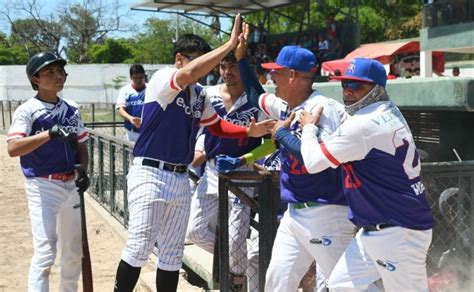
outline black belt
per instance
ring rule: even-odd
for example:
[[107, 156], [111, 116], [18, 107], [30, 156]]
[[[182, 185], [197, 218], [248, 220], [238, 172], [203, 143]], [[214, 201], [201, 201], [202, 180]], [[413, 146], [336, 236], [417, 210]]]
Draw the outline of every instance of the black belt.
[[375, 231], [379, 231], [383, 229], [391, 227], [395, 227], [397, 225], [383, 223], [381, 224], [375, 224], [362, 226], [362, 229], [366, 232]]
[[178, 173], [183, 173], [187, 172], [188, 167], [187, 165], [173, 164], [162, 161], [158, 161], [149, 159], [143, 159], [141, 164], [145, 166], [148, 166], [156, 168]]

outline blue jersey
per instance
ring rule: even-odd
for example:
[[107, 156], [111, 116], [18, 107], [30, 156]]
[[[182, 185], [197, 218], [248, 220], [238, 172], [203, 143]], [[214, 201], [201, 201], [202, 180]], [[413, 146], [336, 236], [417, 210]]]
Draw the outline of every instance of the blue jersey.
[[[74, 102], [60, 98], [58, 102], [54, 104], [42, 101], [37, 98], [32, 98], [23, 104], [15, 111], [11, 126], [8, 132], [7, 141], [13, 139], [31, 136], [49, 130], [53, 125], [58, 124], [68, 132], [76, 134], [79, 143], [85, 142], [88, 137], [87, 133], [80, 118], [78, 105]], [[66, 173], [74, 171], [74, 165], [78, 163], [77, 158], [77, 153], [73, 150], [69, 144], [61, 142], [59, 139], [52, 139], [28, 154], [24, 155], [20, 157], [20, 162], [23, 173], [26, 177], [32, 177], [43, 176], [55, 173]]]
[[[206, 88], [206, 94], [211, 103], [213, 108], [220, 118], [234, 124], [247, 127], [250, 124], [251, 118], [255, 118], [255, 120], [259, 120], [260, 111], [251, 104], [247, 99], [245, 93], [237, 99], [231, 109], [227, 112], [220, 95], [220, 91], [222, 84]], [[261, 138], [253, 138], [249, 137], [239, 138], [224, 138], [213, 135], [208, 131], [206, 131], [205, 138], [205, 150], [207, 159], [212, 159], [221, 154], [237, 157], [249, 152], [261, 144], [262, 140]]]
[[[131, 84], [129, 84], [124, 86], [120, 89], [119, 94], [117, 99], [116, 108], [124, 107], [127, 113], [134, 117], [141, 117], [145, 94], [145, 87], [140, 91], [135, 90]], [[140, 128], [137, 128], [131, 124], [129, 120], [125, 120], [124, 127], [129, 130], [136, 133], [140, 132]]]
[[431, 209], [425, 194], [425, 189], [421, 181], [420, 174], [421, 165], [413, 138], [406, 122], [398, 108], [390, 100], [372, 104], [360, 110], [353, 116], [347, 119], [333, 135], [322, 139], [322, 144], [313, 138], [318, 129], [310, 125], [304, 127], [301, 151], [306, 165], [311, 173], [319, 172], [329, 167], [335, 168], [342, 164], [344, 171], [344, 191], [347, 197], [351, 211], [350, 219], [355, 224], [361, 226], [365, 225], [386, 223], [413, 229], [424, 230], [432, 228], [433, 220]]
[[164, 161], [176, 164], [190, 164], [193, 158], [196, 139], [196, 135], [200, 126], [206, 126], [217, 122], [219, 118], [210, 103], [206, 98], [203, 88], [197, 84], [190, 84], [188, 88], [190, 96], [176, 84], [175, 75], [178, 69], [172, 68], [166, 68], [158, 71], [154, 74], [149, 83], [145, 95], [145, 102], [143, 108], [141, 132], [134, 148], [134, 156]]
[[[295, 158], [281, 145], [280, 152], [281, 166], [280, 177], [281, 197], [283, 201], [292, 203], [313, 201], [325, 204], [330, 204], [347, 205], [342, 188], [340, 169], [329, 169], [323, 172], [316, 174], [309, 174], [304, 165]], [[321, 95], [315, 90], [312, 95], [302, 104], [292, 110], [296, 115], [290, 126], [292, 130], [292, 134], [297, 138], [301, 138], [301, 130], [299, 126], [299, 114], [303, 109], [309, 112], [318, 104], [324, 105], [324, 111], [325, 117], [321, 119], [322, 131], [322, 135], [329, 135], [344, 121], [345, 115], [343, 107], [338, 103]], [[262, 94], [259, 98], [259, 107], [270, 117], [276, 119], [284, 120], [290, 113], [288, 106], [284, 101], [272, 94]]]

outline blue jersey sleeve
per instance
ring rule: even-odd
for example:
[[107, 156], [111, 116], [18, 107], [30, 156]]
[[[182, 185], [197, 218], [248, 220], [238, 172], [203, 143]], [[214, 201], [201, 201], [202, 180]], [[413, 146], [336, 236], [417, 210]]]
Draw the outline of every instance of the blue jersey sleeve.
[[254, 71], [250, 66], [248, 62], [247, 58], [243, 58], [238, 61], [238, 65], [240, 72], [241, 79], [247, 96], [254, 107], [260, 108], [258, 101], [261, 94], [265, 93], [264, 89], [259, 82], [257, 77]]
[[302, 164], [304, 164], [304, 162], [301, 153], [301, 142], [298, 138], [293, 135], [289, 129], [283, 127], [279, 129], [278, 129], [276, 133], [276, 139], [279, 143], [281, 145], [294, 157]]

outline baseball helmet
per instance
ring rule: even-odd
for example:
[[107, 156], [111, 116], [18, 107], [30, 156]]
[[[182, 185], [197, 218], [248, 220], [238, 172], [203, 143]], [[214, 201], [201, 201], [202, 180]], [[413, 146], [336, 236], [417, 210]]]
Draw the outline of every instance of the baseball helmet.
[[26, 66], [26, 72], [32, 86], [34, 90], [37, 90], [37, 86], [32, 82], [32, 77], [36, 74], [42, 69], [47, 66], [54, 63], [59, 63], [60, 66], [64, 67], [67, 63], [67, 61], [63, 59], [59, 56], [52, 52], [45, 51], [47, 52], [41, 52], [36, 54], [30, 58]]

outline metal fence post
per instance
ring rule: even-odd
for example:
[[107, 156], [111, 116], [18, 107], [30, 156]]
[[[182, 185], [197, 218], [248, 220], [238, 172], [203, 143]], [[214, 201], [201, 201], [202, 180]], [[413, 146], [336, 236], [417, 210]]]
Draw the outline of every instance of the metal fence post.
[[266, 271], [270, 262], [273, 244], [278, 227], [277, 216], [277, 210], [280, 198], [279, 193], [275, 193], [275, 187], [274, 187], [271, 175], [265, 175], [260, 189], [259, 200], [259, 244], [259, 291], [264, 291]]
[[8, 103], [9, 115], [9, 125], [11, 125], [12, 121], [12, 109], [11, 102], [9, 99]]
[[99, 136], [98, 139], [98, 172], [99, 177], [98, 194], [101, 202], [104, 202], [104, 184], [103, 169], [104, 171], [103, 162], [104, 162], [103, 143], [102, 139]]
[[112, 118], [114, 123], [113, 124], [113, 135], [116, 136], [116, 123], [115, 125], [116, 119], [116, 115], [115, 104], [112, 103], [111, 105], [112, 107]]
[[93, 102], [91, 105], [91, 114], [92, 124], [92, 128], [94, 128], [95, 118], [95, 105]]
[[124, 226], [128, 227], [128, 202], [127, 195], [128, 197], [127, 184], [127, 178], [129, 161], [129, 157], [126, 144], [125, 146], [124, 144], [122, 147], [122, 154], [123, 160], [122, 158], [123, 166], [122, 164], [123, 172], [122, 176], [123, 196], [123, 204], [124, 208], [123, 213]]
[[109, 141], [109, 172], [110, 192], [110, 199], [109, 197], [110, 203], [110, 212], [113, 213], [115, 212], [115, 205], [116, 207], [115, 200], [115, 184], [116, 180], [115, 167], [115, 147], [112, 141]]
[[218, 190], [219, 188], [219, 209], [218, 213], [220, 226], [219, 231], [219, 286], [221, 291], [225, 292], [229, 291], [229, 274], [230, 270], [229, 265], [229, 235], [228, 224], [229, 220], [228, 215], [228, 190], [227, 179], [219, 175]]
[[1, 105], [2, 117], [2, 127], [5, 131], [6, 127], [7, 129], [5, 121], [4, 108], [4, 103], [5, 102], [1, 101]]

